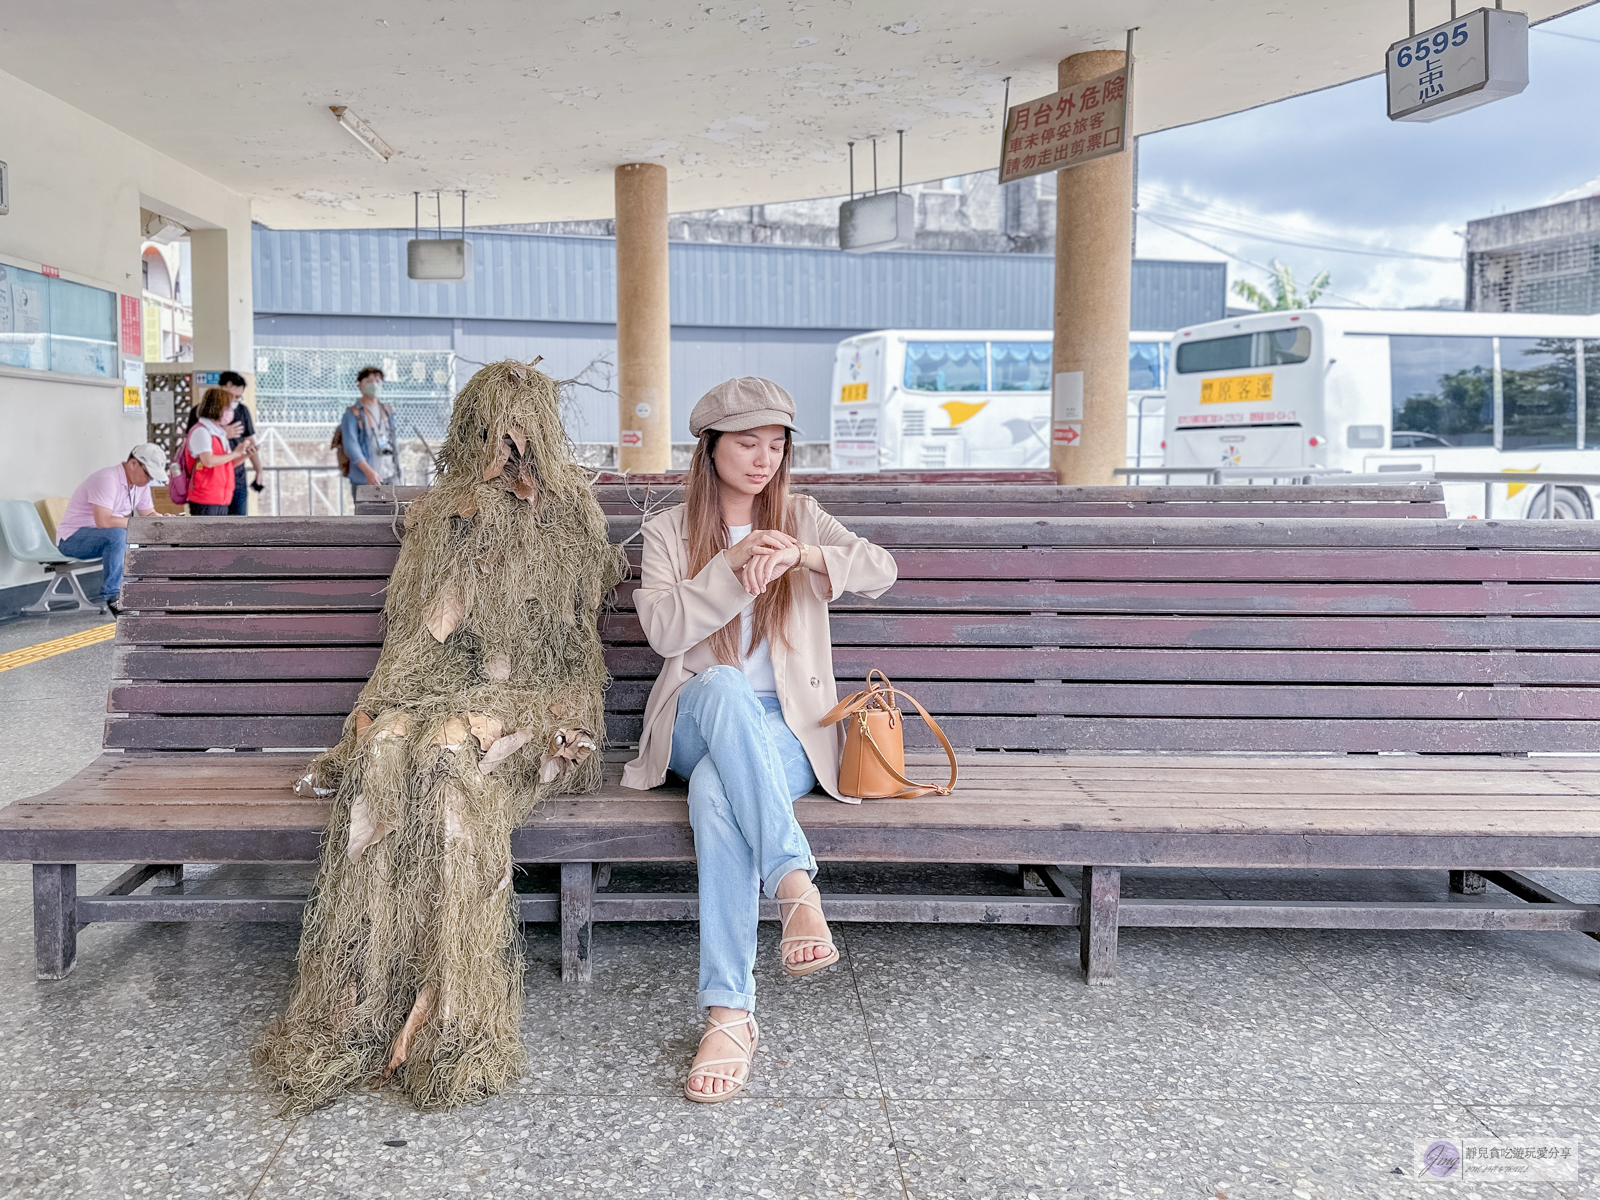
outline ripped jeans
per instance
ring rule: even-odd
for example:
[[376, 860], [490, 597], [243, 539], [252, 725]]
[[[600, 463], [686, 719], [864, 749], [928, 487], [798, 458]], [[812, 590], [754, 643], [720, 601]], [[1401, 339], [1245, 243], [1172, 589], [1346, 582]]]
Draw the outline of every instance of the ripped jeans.
[[689, 782], [689, 802], [699, 874], [700, 950], [699, 1005], [755, 1010], [754, 964], [760, 888], [773, 898], [778, 884], [791, 870], [802, 869], [814, 878], [817, 866], [794, 814], [792, 801], [812, 790], [817, 782], [802, 745], [786, 724], [777, 697], [757, 697], [743, 671], [720, 664], [696, 675], [679, 692], [669, 768]]

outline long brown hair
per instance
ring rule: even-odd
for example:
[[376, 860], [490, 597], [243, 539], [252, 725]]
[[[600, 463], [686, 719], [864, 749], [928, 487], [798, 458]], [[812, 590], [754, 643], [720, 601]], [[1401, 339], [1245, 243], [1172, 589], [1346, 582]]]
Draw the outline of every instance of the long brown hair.
[[[697, 576], [713, 557], [729, 546], [729, 531], [722, 512], [720, 487], [712, 455], [723, 431], [706, 430], [697, 442], [685, 483], [686, 519], [690, 577]], [[750, 646], [740, 648], [738, 636], [741, 622], [737, 616], [708, 639], [719, 662], [737, 667], [743, 655], [768, 638], [789, 648], [788, 627], [796, 593], [794, 574], [788, 571], [773, 581], [755, 601]], [[752, 514], [753, 528], [779, 530], [797, 537], [797, 519], [789, 493], [792, 434], [786, 427], [784, 450], [780, 465], [763, 490], [754, 497]]]

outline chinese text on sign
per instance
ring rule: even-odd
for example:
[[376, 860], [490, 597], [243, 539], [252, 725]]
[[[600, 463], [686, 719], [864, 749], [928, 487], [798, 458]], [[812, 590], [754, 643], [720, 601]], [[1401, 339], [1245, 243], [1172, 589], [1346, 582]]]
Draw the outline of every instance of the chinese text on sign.
[[1124, 150], [1127, 139], [1126, 124], [1128, 71], [1125, 67], [1041, 98], [1009, 108], [999, 180], [1005, 183], [1048, 171], [1059, 170]]

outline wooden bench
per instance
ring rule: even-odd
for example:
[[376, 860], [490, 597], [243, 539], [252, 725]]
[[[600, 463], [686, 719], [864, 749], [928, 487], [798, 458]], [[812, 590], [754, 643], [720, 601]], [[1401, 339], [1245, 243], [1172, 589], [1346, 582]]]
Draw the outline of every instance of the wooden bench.
[[[1600, 930], [1600, 906], [1573, 904], [1520, 874], [1529, 869], [1600, 867], [1600, 560], [1582, 523], [1362, 520], [850, 517], [847, 524], [897, 554], [901, 582], [875, 602], [847, 595], [834, 607], [835, 669], [844, 688], [878, 666], [923, 700], [963, 752], [963, 784], [951, 798], [842, 805], [817, 794], [796, 809], [822, 861], [993, 864], [1032, 868], [1049, 894], [827, 896], [832, 919], [1049, 924], [1076, 928], [1087, 978], [1111, 978], [1119, 927], [1186, 926]], [[304, 898], [138, 893], [142, 885], [181, 882], [182, 864], [307, 862], [316, 859], [328, 808], [289, 791], [312, 749], [333, 741], [379, 651], [381, 590], [397, 551], [392, 518], [135, 519], [103, 757], [59, 788], [0, 810], [0, 860], [34, 863], [37, 969], [51, 979], [72, 968], [79, 928], [100, 920], [296, 920]], [[693, 846], [682, 789], [622, 791], [615, 762], [599, 795], [550, 802], [513, 835], [517, 861], [559, 865], [559, 890], [522, 896], [526, 921], [561, 921], [564, 977], [588, 977], [594, 921], [695, 919], [694, 895], [616, 893], [600, 885], [606, 864], [690, 860]], [[1450, 902], [1120, 900], [1121, 868], [1390, 868], [1450, 872]], [[614, 746], [632, 741], [658, 660], [642, 639], [626, 584], [602, 627], [612, 676], [606, 730]], [[141, 863], [95, 896], [76, 895], [76, 863]], [[614, 538], [631, 536], [639, 518], [615, 516]], [[925, 730], [912, 721], [907, 741], [926, 749]], [[1482, 893], [1485, 877], [1515, 898]]]
[[[1074, 487], [1012, 481], [970, 482], [848, 482], [834, 477], [798, 478], [794, 490], [812, 496], [838, 518], [874, 515], [950, 517], [1197, 517], [1444, 518], [1443, 486], [1433, 483], [1382, 485]], [[681, 501], [680, 477], [652, 477], [643, 481], [597, 483], [594, 490], [605, 512], [617, 515], [656, 511]], [[362, 486], [356, 495], [356, 515], [391, 515], [427, 490], [421, 487]]]

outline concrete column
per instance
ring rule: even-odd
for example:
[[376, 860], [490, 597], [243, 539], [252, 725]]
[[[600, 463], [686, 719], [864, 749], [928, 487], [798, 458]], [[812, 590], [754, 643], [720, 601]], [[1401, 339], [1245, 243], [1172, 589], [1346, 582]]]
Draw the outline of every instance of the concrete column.
[[243, 361], [235, 346], [243, 340], [246, 355], [253, 340], [253, 330], [248, 329], [254, 314], [235, 311], [238, 288], [233, 286], [230, 256], [229, 231], [225, 229], [192, 229], [190, 235], [194, 370], [246, 369], [254, 364]]
[[615, 170], [619, 427], [618, 465], [621, 470], [638, 473], [666, 472], [671, 467], [669, 274], [667, 232], [667, 174], [663, 165], [648, 163], [628, 163]]
[[[1080, 438], [1065, 443], [1058, 432], [1052, 443], [1051, 465], [1062, 485], [1107, 485], [1118, 481], [1112, 469], [1125, 465], [1127, 436], [1128, 353], [1131, 289], [1132, 219], [1132, 153], [1124, 152], [1058, 172], [1054, 318], [1054, 373], [1082, 373], [1083, 409]], [[1079, 53], [1059, 62], [1060, 89], [1120, 68], [1126, 55], [1121, 51], [1102, 50]]]

